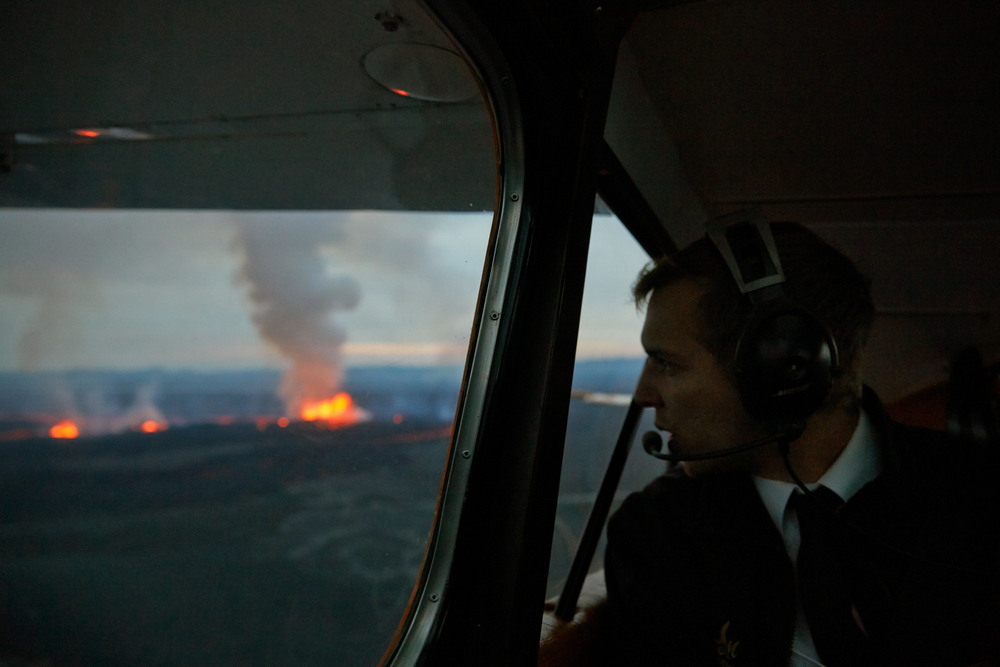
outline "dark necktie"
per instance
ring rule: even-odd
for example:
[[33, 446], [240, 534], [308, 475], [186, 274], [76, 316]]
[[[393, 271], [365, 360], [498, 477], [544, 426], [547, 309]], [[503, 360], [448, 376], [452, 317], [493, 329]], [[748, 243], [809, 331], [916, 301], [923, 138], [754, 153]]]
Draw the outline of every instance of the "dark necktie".
[[849, 531], [833, 514], [844, 503], [833, 491], [821, 486], [808, 495], [794, 493], [790, 501], [798, 516], [801, 540], [797, 563], [797, 570], [802, 604], [819, 657], [827, 667], [854, 667], [873, 664], [870, 643], [861, 628], [856, 614], [855, 605], [862, 583], [854, 566], [858, 556], [851, 547]]

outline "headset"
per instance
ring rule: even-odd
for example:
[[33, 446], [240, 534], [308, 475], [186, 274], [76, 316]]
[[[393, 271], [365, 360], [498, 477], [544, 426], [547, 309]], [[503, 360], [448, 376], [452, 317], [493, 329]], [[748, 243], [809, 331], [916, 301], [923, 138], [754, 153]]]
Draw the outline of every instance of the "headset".
[[684, 456], [662, 453], [662, 441], [656, 432], [645, 433], [642, 444], [647, 453], [664, 460], [676, 462], [727, 456], [775, 441], [791, 442], [802, 434], [807, 418], [825, 402], [839, 367], [836, 343], [827, 326], [817, 317], [786, 295], [783, 285], [786, 279], [770, 224], [757, 210], [741, 211], [716, 218], [707, 223], [708, 236], [720, 254], [739, 289], [750, 300], [751, 312], [738, 339], [734, 363], [736, 384], [744, 407], [750, 415], [768, 427], [769, 435], [765, 438], [738, 446], [705, 454]]
[[803, 421], [824, 403], [830, 391], [839, 363], [836, 343], [827, 326], [817, 317], [787, 296], [783, 287], [785, 276], [770, 224], [757, 211], [741, 211], [708, 222], [708, 236], [720, 253], [741, 292], [747, 296], [752, 306], [752, 312], [739, 338], [735, 361], [736, 382], [744, 405], [748, 413], [766, 423]]

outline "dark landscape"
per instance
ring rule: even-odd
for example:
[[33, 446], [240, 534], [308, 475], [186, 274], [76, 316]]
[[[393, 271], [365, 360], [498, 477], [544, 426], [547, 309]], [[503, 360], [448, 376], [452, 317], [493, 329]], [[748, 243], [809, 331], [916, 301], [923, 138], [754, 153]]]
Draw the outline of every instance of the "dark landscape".
[[[380, 368], [352, 370], [345, 386], [364, 413], [358, 422], [336, 428], [319, 422], [278, 423], [283, 407], [273, 392], [279, 376], [273, 371], [203, 374], [159, 371], [0, 375], [0, 665], [374, 665], [394, 633], [411, 592], [432, 523], [460, 381], [459, 369]], [[575, 400], [572, 407], [553, 562], [555, 580], [567, 567], [625, 411], [623, 406]], [[638, 366], [632, 360], [578, 365], [576, 386], [586, 391], [629, 392]], [[135, 417], [156, 415], [167, 426], [148, 434], [133, 427], [99, 434], [94, 424], [121, 426], [129, 412]], [[79, 438], [50, 438], [46, 430], [69, 409], [82, 424]], [[648, 467], [628, 474], [623, 489], [652, 474]]]

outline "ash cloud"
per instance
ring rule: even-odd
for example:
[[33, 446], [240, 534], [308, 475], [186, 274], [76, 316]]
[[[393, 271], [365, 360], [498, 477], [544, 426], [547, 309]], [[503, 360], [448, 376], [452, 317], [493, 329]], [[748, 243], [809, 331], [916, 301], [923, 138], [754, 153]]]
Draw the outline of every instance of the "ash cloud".
[[346, 340], [346, 331], [333, 319], [336, 312], [354, 309], [360, 301], [361, 291], [357, 282], [349, 276], [329, 274], [322, 255], [322, 247], [343, 241], [343, 233], [324, 220], [308, 220], [282, 221], [280, 216], [245, 215], [237, 218], [235, 244], [242, 257], [237, 276], [239, 281], [246, 284], [253, 307], [252, 320], [262, 338], [291, 362], [279, 389], [279, 394], [291, 414], [297, 414], [303, 402], [327, 399], [339, 389], [343, 378], [342, 346]]
[[77, 348], [79, 342], [73, 334], [86, 309], [98, 301], [98, 292], [88, 276], [56, 271], [46, 274], [32, 268], [21, 267], [8, 272], [2, 286], [11, 295], [34, 299], [37, 305], [28, 325], [20, 334], [18, 348], [18, 369], [24, 371], [36, 371], [43, 367], [46, 360], [53, 350], [67, 351]]
[[24, 327], [15, 334], [0, 323], [0, 332], [17, 340], [14, 350], [17, 368], [22, 371], [35, 371], [41, 369], [55, 350], [64, 352], [76, 349], [79, 343], [74, 333], [87, 311], [100, 304], [100, 292], [93, 274], [88, 268], [86, 258], [95, 255], [97, 250], [73, 228], [66, 229], [44, 217], [14, 215], [4, 222], [3, 241], [0, 245], [0, 293], [29, 305]]

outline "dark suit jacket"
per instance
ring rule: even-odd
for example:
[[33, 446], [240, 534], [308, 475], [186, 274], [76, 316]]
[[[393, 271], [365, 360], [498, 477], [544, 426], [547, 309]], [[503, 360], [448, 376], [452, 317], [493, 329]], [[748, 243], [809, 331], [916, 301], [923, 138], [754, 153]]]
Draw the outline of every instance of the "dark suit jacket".
[[[767, 665], [788, 665], [793, 635], [795, 587], [794, 572], [778, 532], [748, 476], [718, 476], [694, 479], [668, 474], [628, 498], [609, 523], [605, 564], [609, 598], [601, 629], [608, 663], [634, 665]], [[942, 434], [891, 424], [874, 395], [866, 391], [865, 406], [884, 449], [885, 471], [843, 506], [847, 552], [856, 564], [856, 602], [878, 665], [967, 665], [1000, 656], [1000, 484], [996, 453], [949, 444]]]

